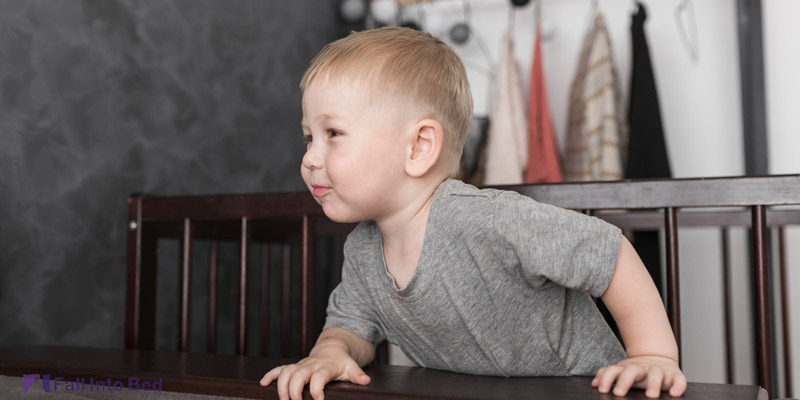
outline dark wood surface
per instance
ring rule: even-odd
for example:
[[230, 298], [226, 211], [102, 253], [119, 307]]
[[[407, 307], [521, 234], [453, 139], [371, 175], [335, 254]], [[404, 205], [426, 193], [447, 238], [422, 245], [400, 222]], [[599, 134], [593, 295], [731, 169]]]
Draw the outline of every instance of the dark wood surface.
[[[266, 371], [276, 366], [295, 361], [290, 359], [113, 349], [35, 346], [0, 348], [0, 374], [12, 376], [35, 373], [72, 379], [81, 378], [107, 379], [127, 381], [131, 377], [154, 381], [161, 379], [164, 391], [251, 398], [278, 399], [275, 384], [265, 388], [258, 385], [258, 381]], [[525, 398], [548, 399], [616, 399], [613, 395], [599, 393], [590, 386], [591, 377], [551, 377], [505, 378], [465, 375], [424, 368], [373, 365], [364, 370], [373, 378], [369, 386], [361, 386], [339, 382], [326, 386], [326, 399], [520, 399]], [[683, 399], [702, 399], [751, 400], [757, 398], [758, 388], [754, 386], [690, 383]], [[633, 390], [627, 399], [646, 399], [642, 390]], [[306, 398], [310, 398], [306, 389]]]

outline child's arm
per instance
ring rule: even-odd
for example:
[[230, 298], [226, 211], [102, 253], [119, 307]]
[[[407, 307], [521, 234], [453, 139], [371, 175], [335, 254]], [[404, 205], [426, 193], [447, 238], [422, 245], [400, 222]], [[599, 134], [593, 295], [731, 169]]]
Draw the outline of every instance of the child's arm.
[[592, 383], [592, 387], [597, 387], [601, 393], [608, 393], [616, 380], [614, 395], [624, 396], [632, 385], [646, 389], [646, 396], [651, 398], [660, 396], [661, 390], [669, 390], [669, 394], [676, 397], [683, 394], [687, 384], [686, 379], [678, 366], [678, 348], [660, 296], [648, 272], [630, 242], [623, 235], [615, 269], [610, 284], [601, 298], [611, 313], [618, 326], [626, 347], [628, 358], [614, 365], [599, 369]]
[[360, 367], [366, 365], [372, 361], [375, 355], [375, 348], [373, 344], [344, 329], [338, 328], [327, 328], [321, 333], [318, 340], [307, 358], [302, 359], [298, 363], [274, 368], [261, 379], [260, 384], [265, 387], [277, 378], [277, 388], [280, 399], [285, 400], [290, 398], [294, 400], [301, 400], [304, 386], [308, 383], [311, 395], [316, 400], [323, 399], [323, 388], [331, 380], [349, 381], [361, 385], [367, 385], [370, 381], [370, 377], [366, 375]]

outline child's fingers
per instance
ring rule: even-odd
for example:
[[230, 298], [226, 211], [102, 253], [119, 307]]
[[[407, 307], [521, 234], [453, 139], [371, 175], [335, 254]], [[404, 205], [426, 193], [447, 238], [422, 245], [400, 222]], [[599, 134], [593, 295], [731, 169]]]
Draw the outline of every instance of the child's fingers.
[[260, 381], [260, 385], [263, 386], [268, 386], [273, 380], [279, 376], [284, 366], [280, 366], [275, 368], [274, 368], [265, 374], [263, 378]]
[[600, 368], [596, 373], [594, 378], [591, 383], [591, 386], [594, 387], [598, 387], [601, 375], [602, 375], [605, 370], [605, 367], [601, 368]]
[[662, 381], [661, 388], [662, 391], [668, 391], [672, 386], [674, 381], [675, 375], [674, 373], [667, 371], [666, 370]]
[[295, 364], [294, 364], [283, 367], [278, 378], [277, 389], [280, 400], [285, 400], [289, 399], [289, 386], [290, 380], [294, 372], [300, 367]]
[[676, 374], [674, 381], [669, 391], [670, 396], [674, 397], [678, 397], [683, 395], [687, 387], [687, 382], [686, 377], [682, 374]]
[[646, 392], [646, 396], [650, 398], [656, 398], [660, 396], [661, 391], [664, 380], [664, 371], [660, 368], [653, 368], [647, 372]]
[[357, 366], [349, 369], [348, 372], [348, 379], [353, 383], [361, 385], [367, 385], [371, 380], [371, 378], [363, 372], [363, 370]]
[[608, 393], [613, 383], [617, 378], [624, 368], [616, 365], [612, 365], [605, 368], [602, 374], [599, 375], [598, 386], [598, 390], [602, 393]]
[[316, 400], [324, 400], [324, 386], [334, 378], [334, 374], [329, 368], [323, 367], [314, 373], [311, 377], [309, 385], [310, 393], [312, 397]]
[[298, 369], [292, 375], [290, 379], [289, 386], [289, 395], [292, 400], [303, 400], [303, 389], [310, 379], [314, 371], [312, 368], [313, 367], [305, 366]]
[[619, 396], [624, 396], [635, 382], [646, 377], [647, 373], [642, 367], [635, 365], [627, 365], [620, 374], [617, 380], [614, 391], [614, 395]]

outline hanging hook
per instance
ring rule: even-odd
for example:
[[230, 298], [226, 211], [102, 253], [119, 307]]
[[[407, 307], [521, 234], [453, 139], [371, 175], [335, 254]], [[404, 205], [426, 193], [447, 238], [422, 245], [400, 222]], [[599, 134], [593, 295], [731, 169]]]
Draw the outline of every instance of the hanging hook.
[[[693, 4], [690, 0], [682, 0], [676, 9], [675, 14], [676, 22], [682, 43], [689, 53], [692, 61], [697, 62], [699, 58], [699, 45], [697, 35], [697, 28], [696, 17]], [[682, 17], [685, 14], [688, 19], [688, 32], [687, 30]]]
[[457, 44], [464, 44], [469, 40], [471, 29], [469, 22], [471, 22], [471, 11], [467, 0], [462, 0], [464, 19], [462, 22], [457, 23], [453, 25], [449, 33], [451, 40]]
[[[400, 17], [399, 22], [399, 26], [404, 27], [410, 28], [416, 30], [421, 31], [423, 26], [425, 26], [424, 15], [421, 4], [417, 4], [409, 2], [399, 2], [400, 6], [400, 10], [399, 13]], [[410, 7], [415, 8], [416, 12], [416, 20], [407, 17], [406, 12]]]
[[517, 8], [525, 6], [529, 4], [530, 0], [510, 0], [511, 6], [509, 9], [509, 13], [508, 32], [512, 33], [514, 32], [514, 28], [516, 16], [516, 12], [515, 12]]
[[481, 72], [487, 75], [490, 79], [494, 79], [495, 72], [492, 66], [492, 61], [487, 47], [481, 36], [477, 30], [473, 31], [471, 27], [471, 7], [467, 0], [462, 1], [464, 16], [464, 21], [456, 23], [450, 30], [449, 35], [450, 39], [455, 43], [460, 45], [466, 43], [470, 37], [474, 37], [481, 52], [486, 62], [487, 67], [481, 67], [472, 62], [463, 58], [462, 61], [466, 64], [470, 64]]

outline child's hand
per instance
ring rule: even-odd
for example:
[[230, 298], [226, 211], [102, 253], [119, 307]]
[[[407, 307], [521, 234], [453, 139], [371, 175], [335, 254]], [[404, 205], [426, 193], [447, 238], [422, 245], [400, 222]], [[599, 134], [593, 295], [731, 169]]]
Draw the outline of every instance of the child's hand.
[[343, 354], [332, 354], [321, 351], [313, 356], [308, 357], [294, 364], [277, 367], [266, 373], [259, 383], [263, 386], [267, 386], [277, 378], [277, 384], [278, 394], [281, 400], [302, 400], [303, 389], [308, 382], [311, 395], [315, 400], [324, 400], [323, 387], [332, 380], [345, 381], [367, 386], [371, 378], [367, 375], [363, 371], [351, 357]]
[[613, 394], [617, 396], [624, 396], [632, 386], [646, 390], [646, 396], [650, 398], [656, 398], [660, 396], [661, 391], [669, 391], [669, 396], [679, 397], [686, 391], [687, 382], [676, 361], [666, 357], [656, 356], [636, 356], [625, 359], [614, 365], [602, 368], [598, 370], [592, 382], [592, 387], [597, 387], [601, 393], [608, 393], [616, 380]]

